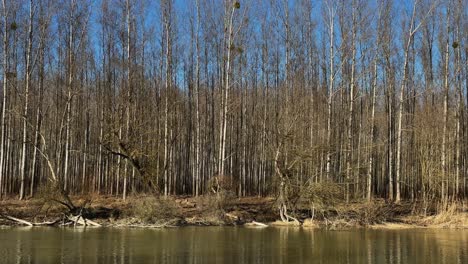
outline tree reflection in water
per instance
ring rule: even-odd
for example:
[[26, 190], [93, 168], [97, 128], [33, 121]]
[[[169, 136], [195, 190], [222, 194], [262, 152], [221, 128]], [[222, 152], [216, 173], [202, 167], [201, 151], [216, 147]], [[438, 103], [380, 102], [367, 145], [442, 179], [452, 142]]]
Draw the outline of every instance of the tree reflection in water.
[[468, 263], [468, 230], [442, 230], [420, 229], [398, 230], [371, 230], [365, 229], [342, 231], [332, 231], [296, 228], [266, 228], [262, 229], [227, 227], [185, 227], [172, 229], [112, 229], [100, 228], [96, 229], [70, 228], [12, 228], [0, 229], [0, 254], [2, 263], [87, 263], [111, 264], [120, 263], [252, 263], [414, 263]]

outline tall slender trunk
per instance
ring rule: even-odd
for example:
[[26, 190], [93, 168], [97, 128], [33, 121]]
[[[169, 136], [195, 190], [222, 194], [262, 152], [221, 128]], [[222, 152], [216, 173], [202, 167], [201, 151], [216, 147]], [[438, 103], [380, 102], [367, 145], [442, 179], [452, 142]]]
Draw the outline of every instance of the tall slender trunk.
[[285, 37], [285, 92], [285, 111], [287, 117], [288, 115], [289, 109], [290, 93], [292, 93], [290, 78], [291, 78], [290, 73], [291, 70], [290, 65], [290, 49], [291, 51], [290, 44], [290, 37], [289, 12], [289, 8], [288, 4], [289, 4], [287, 0], [283, 0], [284, 17]]
[[334, 19], [335, 11], [333, 7], [329, 7], [329, 22], [330, 46], [329, 53], [330, 59], [329, 57], [330, 72], [327, 103], [328, 107], [327, 124], [327, 139], [326, 172], [326, 176], [328, 180], [330, 178], [331, 162], [331, 154], [332, 150], [331, 143], [331, 134], [332, 108], [332, 104], [334, 89], [334, 55], [335, 57], [334, 50]]
[[[130, 107], [131, 101], [132, 79], [132, 74], [131, 72], [132, 68], [130, 64], [131, 62], [131, 47], [130, 49], [131, 41], [131, 9], [130, 0], [126, 0], [126, 6], [127, 12], [126, 16], [127, 36], [126, 59], [127, 73], [127, 100], [125, 108], [126, 122], [126, 136], [128, 140], [129, 135], [130, 123]], [[127, 174], [128, 162], [127, 158], [125, 161], [125, 165], [123, 177], [123, 186], [122, 197], [124, 201], [127, 196], [127, 180], [128, 176]]]
[[401, 197], [400, 196], [400, 189], [401, 167], [401, 163], [402, 141], [402, 133], [403, 127], [402, 129], [403, 114], [404, 94], [406, 87], [407, 76], [408, 54], [408, 50], [405, 51], [404, 59], [403, 76], [402, 83], [400, 91], [399, 100], [398, 117], [397, 140], [396, 166], [395, 185], [395, 192], [396, 190], [395, 201], [396, 203], [400, 202]]
[[416, 7], [414, 4], [412, 17], [410, 23], [410, 27], [408, 37], [405, 41], [406, 41], [404, 52], [403, 77], [401, 81], [401, 85], [399, 97], [398, 115], [397, 142], [396, 164], [395, 187], [395, 203], [399, 203], [401, 199], [400, 188], [401, 170], [402, 172], [401, 159], [402, 149], [403, 119], [404, 103], [404, 99], [405, 91], [407, 86], [408, 72], [408, 68], [409, 52], [415, 31], [414, 32], [414, 28], [415, 11]]
[[196, 48], [196, 60], [195, 71], [196, 75], [195, 88], [195, 103], [196, 121], [195, 119], [196, 125], [196, 132], [195, 153], [195, 196], [199, 196], [200, 180], [200, 141], [201, 137], [200, 132], [200, 99], [199, 95], [200, 91], [200, 48], [199, 38], [200, 14], [199, 0], [196, 0], [196, 5], [197, 19], [195, 36]]
[[441, 197], [443, 201], [448, 195], [448, 180], [446, 183], [446, 179], [448, 179], [447, 160], [447, 134], [448, 116], [449, 82], [449, 45], [450, 23], [450, 9], [451, 8], [447, 7], [446, 22], [446, 40], [444, 54], [444, 91], [443, 114], [443, 123], [442, 146], [441, 158], [442, 174]]
[[0, 126], [1, 126], [0, 152], [0, 199], [3, 194], [3, 187], [4, 169], [5, 165], [4, 162], [6, 154], [5, 150], [6, 128], [6, 106], [7, 102], [8, 80], [8, 50], [9, 52], [8, 45], [8, 13], [5, 0], [2, 0], [3, 18], [3, 26], [4, 24], [3, 33], [3, 59], [2, 63], [3, 73], [3, 88], [2, 113]]
[[74, 23], [73, 19], [75, 4], [76, 4], [74, 0], [71, 3], [71, 7], [69, 20], [68, 53], [68, 62], [67, 99], [66, 106], [65, 143], [64, 171], [63, 174], [63, 188], [66, 192], [68, 190], [69, 164], [70, 149], [71, 125], [71, 112], [73, 97], [73, 91], [72, 93], [73, 85], [74, 58], [74, 47], [73, 43], [74, 41], [73, 37], [74, 31], [73, 23]]
[[81, 182], [81, 191], [84, 192], [85, 187], [85, 183], [87, 171], [87, 166], [88, 166], [87, 162], [87, 158], [89, 145], [90, 131], [90, 126], [89, 113], [87, 110], [86, 115], [86, 119], [85, 123], [86, 123], [84, 131], [84, 138], [83, 157], [82, 169]]
[[371, 201], [372, 195], [373, 164], [374, 160], [373, 161], [374, 154], [373, 147], [374, 149], [375, 139], [374, 133], [375, 127], [374, 129], [375, 123], [375, 107], [376, 99], [377, 77], [377, 58], [374, 58], [374, 68], [372, 90], [371, 109], [370, 132], [370, 151], [368, 164], [367, 181], [367, 194], [366, 196], [368, 201]]
[[[459, 199], [460, 183], [460, 175], [463, 170], [462, 152], [461, 147], [462, 149], [463, 126], [462, 122], [463, 118], [463, 100], [462, 79], [461, 81], [462, 73], [462, 64], [461, 49], [457, 46], [455, 55], [456, 61], [456, 85], [457, 87], [456, 92], [457, 96], [456, 123], [456, 145], [455, 168], [456, 169], [455, 176], [455, 185], [454, 196]], [[460, 31], [461, 14], [459, 11], [457, 15], [456, 37], [461, 40], [461, 29]]]
[[[97, 186], [97, 190], [99, 194], [100, 188], [100, 183], [103, 172], [103, 149], [102, 144], [99, 144], [98, 154], [97, 163], [97, 176], [95, 179], [94, 177], [93, 192]], [[100, 118], [99, 125], [99, 142], [103, 142], [104, 124], [104, 104], [101, 108], [100, 115], [99, 120]], [[97, 179], [97, 183], [95, 182]]]
[[164, 113], [165, 117], [164, 132], [164, 195], [167, 196], [170, 192], [170, 184], [169, 180], [170, 166], [170, 154], [171, 150], [169, 144], [169, 139], [171, 134], [173, 134], [169, 130], [169, 117], [170, 119], [169, 110], [169, 99], [171, 88], [172, 77], [171, 76], [172, 69], [171, 68], [171, 44], [171, 24], [172, 0], [164, 2], [164, 11], [163, 18], [164, 22], [166, 47], [165, 54], [166, 73], [165, 80], [165, 98]]
[[353, 121], [354, 111], [355, 75], [356, 53], [356, 25], [355, 10], [354, 12], [355, 4], [353, 0], [352, 9], [352, 37], [351, 41], [352, 51], [351, 77], [350, 83], [349, 106], [348, 120], [347, 135], [347, 156], [346, 163], [347, 167], [346, 174], [346, 202], [349, 202], [350, 190], [350, 182], [352, 174], [352, 162], [354, 149], [353, 136]]
[[[39, 84], [38, 82], [39, 88], [39, 102], [37, 106], [36, 115], [36, 124], [34, 136], [34, 146], [32, 162], [31, 170], [31, 174], [30, 195], [32, 197], [34, 193], [34, 188], [36, 175], [36, 171], [38, 151], [41, 145], [40, 134], [42, 123], [42, 112], [43, 96], [45, 73], [45, 41], [46, 27], [45, 25], [40, 28], [41, 35], [40, 40], [40, 47], [38, 56], [39, 62]], [[41, 7], [41, 17], [43, 14], [41, 5]], [[40, 170], [38, 175], [41, 175]]]
[[[40, 146], [40, 138], [39, 140], [40, 135], [39, 132], [41, 128], [42, 120], [42, 116], [41, 111], [39, 106], [38, 105], [36, 116], [36, 124], [34, 136], [34, 146], [32, 162], [31, 171], [31, 175], [30, 192], [30, 196], [31, 198], [34, 194], [34, 189], [36, 177], [37, 156], [38, 150]], [[40, 86], [42, 87], [41, 83]]]
[[33, 2], [34, 1], [30, 0], [29, 15], [28, 38], [28, 42], [26, 54], [26, 69], [24, 99], [25, 100], [23, 114], [23, 130], [22, 147], [22, 151], [20, 167], [20, 190], [19, 199], [22, 200], [25, 194], [25, 186], [26, 164], [27, 135], [28, 112], [29, 102], [29, 96], [31, 73], [31, 56], [33, 36]]
[[[115, 190], [116, 196], [119, 196], [120, 184], [121, 165], [121, 158], [119, 155], [117, 158], [116, 181], [116, 188]], [[120, 125], [118, 135], [119, 139], [117, 140], [121, 141], [122, 139], [122, 128]]]
[[220, 156], [219, 173], [222, 175], [224, 171], [226, 151], [226, 145], [227, 125], [228, 121], [227, 114], [228, 114], [230, 83], [231, 59], [231, 51], [233, 48], [233, 22], [235, 10], [236, 8], [234, 4], [231, 8], [230, 19], [229, 17], [228, 28], [227, 46], [226, 48], [227, 52], [226, 57], [226, 61], [224, 77], [225, 77], [224, 86], [224, 99], [221, 129], [220, 150]]

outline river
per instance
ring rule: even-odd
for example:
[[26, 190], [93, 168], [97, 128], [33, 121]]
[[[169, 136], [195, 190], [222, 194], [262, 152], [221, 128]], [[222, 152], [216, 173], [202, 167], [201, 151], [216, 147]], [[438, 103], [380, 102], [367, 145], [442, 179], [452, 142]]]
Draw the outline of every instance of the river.
[[234, 227], [182, 227], [169, 229], [89, 228], [0, 228], [0, 263], [97, 263], [101, 264], [128, 263], [266, 263], [416, 263], [445, 263], [449, 264], [468, 263], [468, 230], [409, 229], [405, 230], [383, 230], [361, 229], [342, 231], [333, 231], [296, 228], [265, 228], [261, 229]]

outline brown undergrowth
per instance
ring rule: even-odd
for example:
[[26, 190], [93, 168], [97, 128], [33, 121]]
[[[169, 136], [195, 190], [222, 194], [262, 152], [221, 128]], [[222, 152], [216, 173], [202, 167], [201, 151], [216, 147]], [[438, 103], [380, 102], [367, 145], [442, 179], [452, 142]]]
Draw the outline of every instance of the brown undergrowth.
[[454, 202], [450, 202], [438, 203], [432, 207], [436, 209], [429, 214], [409, 215], [404, 218], [405, 222], [407, 223], [424, 227], [435, 228], [455, 228], [468, 229], [468, 210], [466, 202]]
[[[141, 227], [163, 227], [189, 225], [211, 226], [216, 225], [240, 225], [253, 222], [272, 223], [279, 219], [275, 205], [275, 199], [268, 197], [245, 197], [239, 198], [230, 193], [215, 193], [196, 197], [183, 196], [157, 197], [145, 195], [131, 196], [124, 200], [115, 197], [102, 195], [90, 196], [71, 196], [75, 204], [86, 204], [86, 217], [106, 226]], [[346, 229], [358, 227], [389, 228], [432, 227], [437, 228], [468, 228], [468, 214], [466, 204], [461, 202], [431, 205], [430, 210], [421, 210], [419, 203], [404, 203], [398, 204], [388, 203], [383, 200], [376, 200], [372, 202], [357, 201], [350, 203], [339, 203], [320, 211], [316, 211], [313, 220], [311, 209], [306, 206], [297, 210], [296, 215], [303, 226], [333, 229]], [[14, 199], [0, 200], [0, 215], [7, 215], [37, 223], [56, 220], [63, 216], [66, 209], [61, 204], [45, 202], [41, 199], [32, 199], [21, 201]], [[18, 225], [18, 224], [0, 216], [0, 225]]]

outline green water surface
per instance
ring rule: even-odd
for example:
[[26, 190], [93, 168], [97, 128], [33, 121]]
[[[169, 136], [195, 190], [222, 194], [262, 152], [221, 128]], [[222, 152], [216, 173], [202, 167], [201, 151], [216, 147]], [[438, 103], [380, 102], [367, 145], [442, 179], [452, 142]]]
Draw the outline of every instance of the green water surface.
[[360, 229], [348, 231], [334, 231], [292, 228], [265, 228], [261, 229], [234, 227], [184, 227], [168, 229], [72, 228], [0, 228], [0, 263], [97, 263], [101, 264], [112, 263], [286, 263], [426, 263], [468, 264], [468, 230], [443, 230], [421, 229], [397, 230], [374, 230]]

